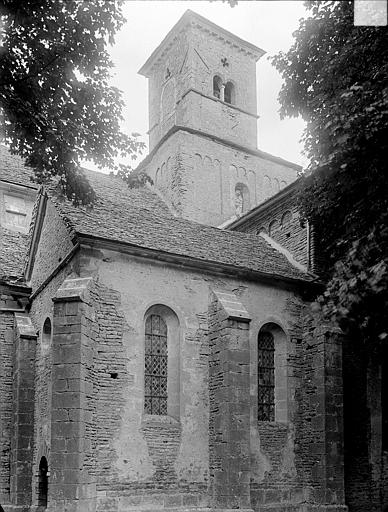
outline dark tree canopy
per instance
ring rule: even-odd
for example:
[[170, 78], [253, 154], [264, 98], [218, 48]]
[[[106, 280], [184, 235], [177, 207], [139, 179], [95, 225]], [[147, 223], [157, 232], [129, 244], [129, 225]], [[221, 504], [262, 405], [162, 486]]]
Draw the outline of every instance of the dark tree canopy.
[[282, 116], [301, 116], [308, 122], [304, 138], [305, 150], [311, 164], [302, 178], [299, 200], [302, 213], [314, 226], [320, 240], [319, 248], [326, 272], [331, 276], [324, 296], [320, 299], [321, 313], [329, 319], [338, 321], [343, 328], [362, 330], [364, 338], [376, 340], [387, 337], [388, 275], [388, 184], [386, 167], [388, 136], [388, 44], [386, 27], [354, 27], [353, 22], [353, 3], [348, 1], [334, 2], [306, 2], [309, 16], [300, 21], [299, 29], [294, 33], [295, 41], [290, 50], [275, 57], [273, 61], [285, 80], [280, 95]]
[[80, 166], [81, 160], [91, 160], [101, 168], [109, 168], [116, 171], [115, 157], [130, 155], [134, 157], [143, 146], [137, 139], [121, 132], [120, 125], [122, 118], [121, 112], [123, 104], [119, 90], [109, 85], [110, 70], [112, 63], [106, 49], [108, 44], [113, 44], [115, 34], [125, 21], [121, 14], [121, 1], [95, 0], [91, 1], [45, 0], [0, 0], [0, 12], [2, 25], [0, 55], [0, 104], [3, 120], [2, 138], [10, 147], [11, 151], [20, 155], [26, 159], [26, 163], [34, 168], [37, 181], [43, 183], [54, 176], [58, 177], [66, 195], [76, 202], [91, 203], [94, 198], [93, 189], [84, 176]]

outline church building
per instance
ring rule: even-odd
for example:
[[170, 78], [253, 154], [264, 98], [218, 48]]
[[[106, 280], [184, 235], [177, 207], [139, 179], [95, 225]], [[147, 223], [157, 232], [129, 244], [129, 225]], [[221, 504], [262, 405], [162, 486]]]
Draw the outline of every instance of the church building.
[[298, 166], [257, 149], [256, 63], [265, 52], [193, 12], [187, 10], [139, 71], [149, 80], [149, 154], [138, 167], [151, 177], [154, 184], [131, 190], [113, 175], [84, 171], [98, 196], [93, 208], [73, 205], [62, 196], [56, 184], [40, 187], [30, 181], [32, 170], [0, 147], [0, 504], [5, 512], [346, 512], [377, 511], [387, 504], [387, 452], [378, 444], [381, 386], [375, 378], [371, 414], [368, 448], [350, 465], [359, 464], [360, 471], [347, 472], [344, 433], [342, 333], [328, 325], [313, 325], [310, 304], [324, 288], [316, 272], [315, 236], [311, 226], [301, 225], [295, 201]]

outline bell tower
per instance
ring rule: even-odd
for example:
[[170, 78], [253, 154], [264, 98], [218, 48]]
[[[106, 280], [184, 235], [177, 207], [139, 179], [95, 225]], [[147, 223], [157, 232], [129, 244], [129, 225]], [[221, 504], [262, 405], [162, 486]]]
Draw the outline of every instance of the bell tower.
[[188, 10], [170, 31], [139, 71], [149, 82], [149, 138], [150, 154], [140, 165], [152, 178], [156, 187], [180, 216], [206, 224], [217, 226], [234, 217], [242, 215], [270, 195], [265, 189], [269, 180], [275, 177], [280, 188], [280, 183], [287, 184], [296, 177], [295, 165], [259, 151], [257, 147], [257, 119], [256, 64], [265, 52], [251, 43], [247, 42], [192, 11]]
[[265, 51], [241, 39], [193, 12], [188, 10], [169, 33], [143, 66], [139, 73], [149, 78], [149, 134], [151, 151], [173, 126], [182, 126], [227, 139], [253, 148], [257, 147], [256, 63]]

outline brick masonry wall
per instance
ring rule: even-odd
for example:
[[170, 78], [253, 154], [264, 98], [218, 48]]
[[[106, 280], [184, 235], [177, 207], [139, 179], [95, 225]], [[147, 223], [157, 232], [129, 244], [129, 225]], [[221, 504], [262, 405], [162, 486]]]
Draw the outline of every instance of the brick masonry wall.
[[306, 225], [302, 226], [296, 203], [295, 194], [291, 192], [281, 199], [257, 212], [255, 215], [233, 228], [234, 230], [249, 233], [257, 234], [263, 231], [268, 234], [278, 243], [287, 249], [295, 258], [300, 263], [306, 266], [309, 264], [308, 245], [307, 237], [308, 235], [308, 229]]
[[1, 449], [0, 458], [0, 503], [4, 503], [9, 500], [10, 484], [10, 456], [12, 425], [12, 384], [13, 362], [13, 345], [14, 335], [13, 331], [14, 323], [14, 317], [12, 312], [1, 312], [0, 315], [0, 445]]
[[33, 272], [31, 278], [31, 285], [33, 292], [38, 288], [69, 252], [73, 247], [69, 234], [62, 220], [50, 200], [47, 200], [47, 207], [38, 248], [35, 258], [35, 262]]

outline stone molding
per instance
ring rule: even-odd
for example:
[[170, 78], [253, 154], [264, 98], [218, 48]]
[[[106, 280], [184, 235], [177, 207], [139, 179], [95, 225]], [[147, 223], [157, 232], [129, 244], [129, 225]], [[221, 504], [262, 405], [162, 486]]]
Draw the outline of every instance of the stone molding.
[[69, 278], [64, 281], [53, 298], [54, 303], [55, 302], [80, 301], [84, 301], [87, 297], [89, 287], [93, 281], [93, 277], [88, 277], [86, 278]]
[[217, 290], [212, 290], [213, 293], [223, 307], [229, 319], [236, 320], [249, 323], [251, 320], [251, 316], [242, 304], [237, 298], [235, 294]]
[[15, 313], [14, 316], [15, 320], [15, 324], [18, 334], [22, 338], [37, 338], [37, 334], [35, 329], [30, 318], [27, 314], [23, 313]]

